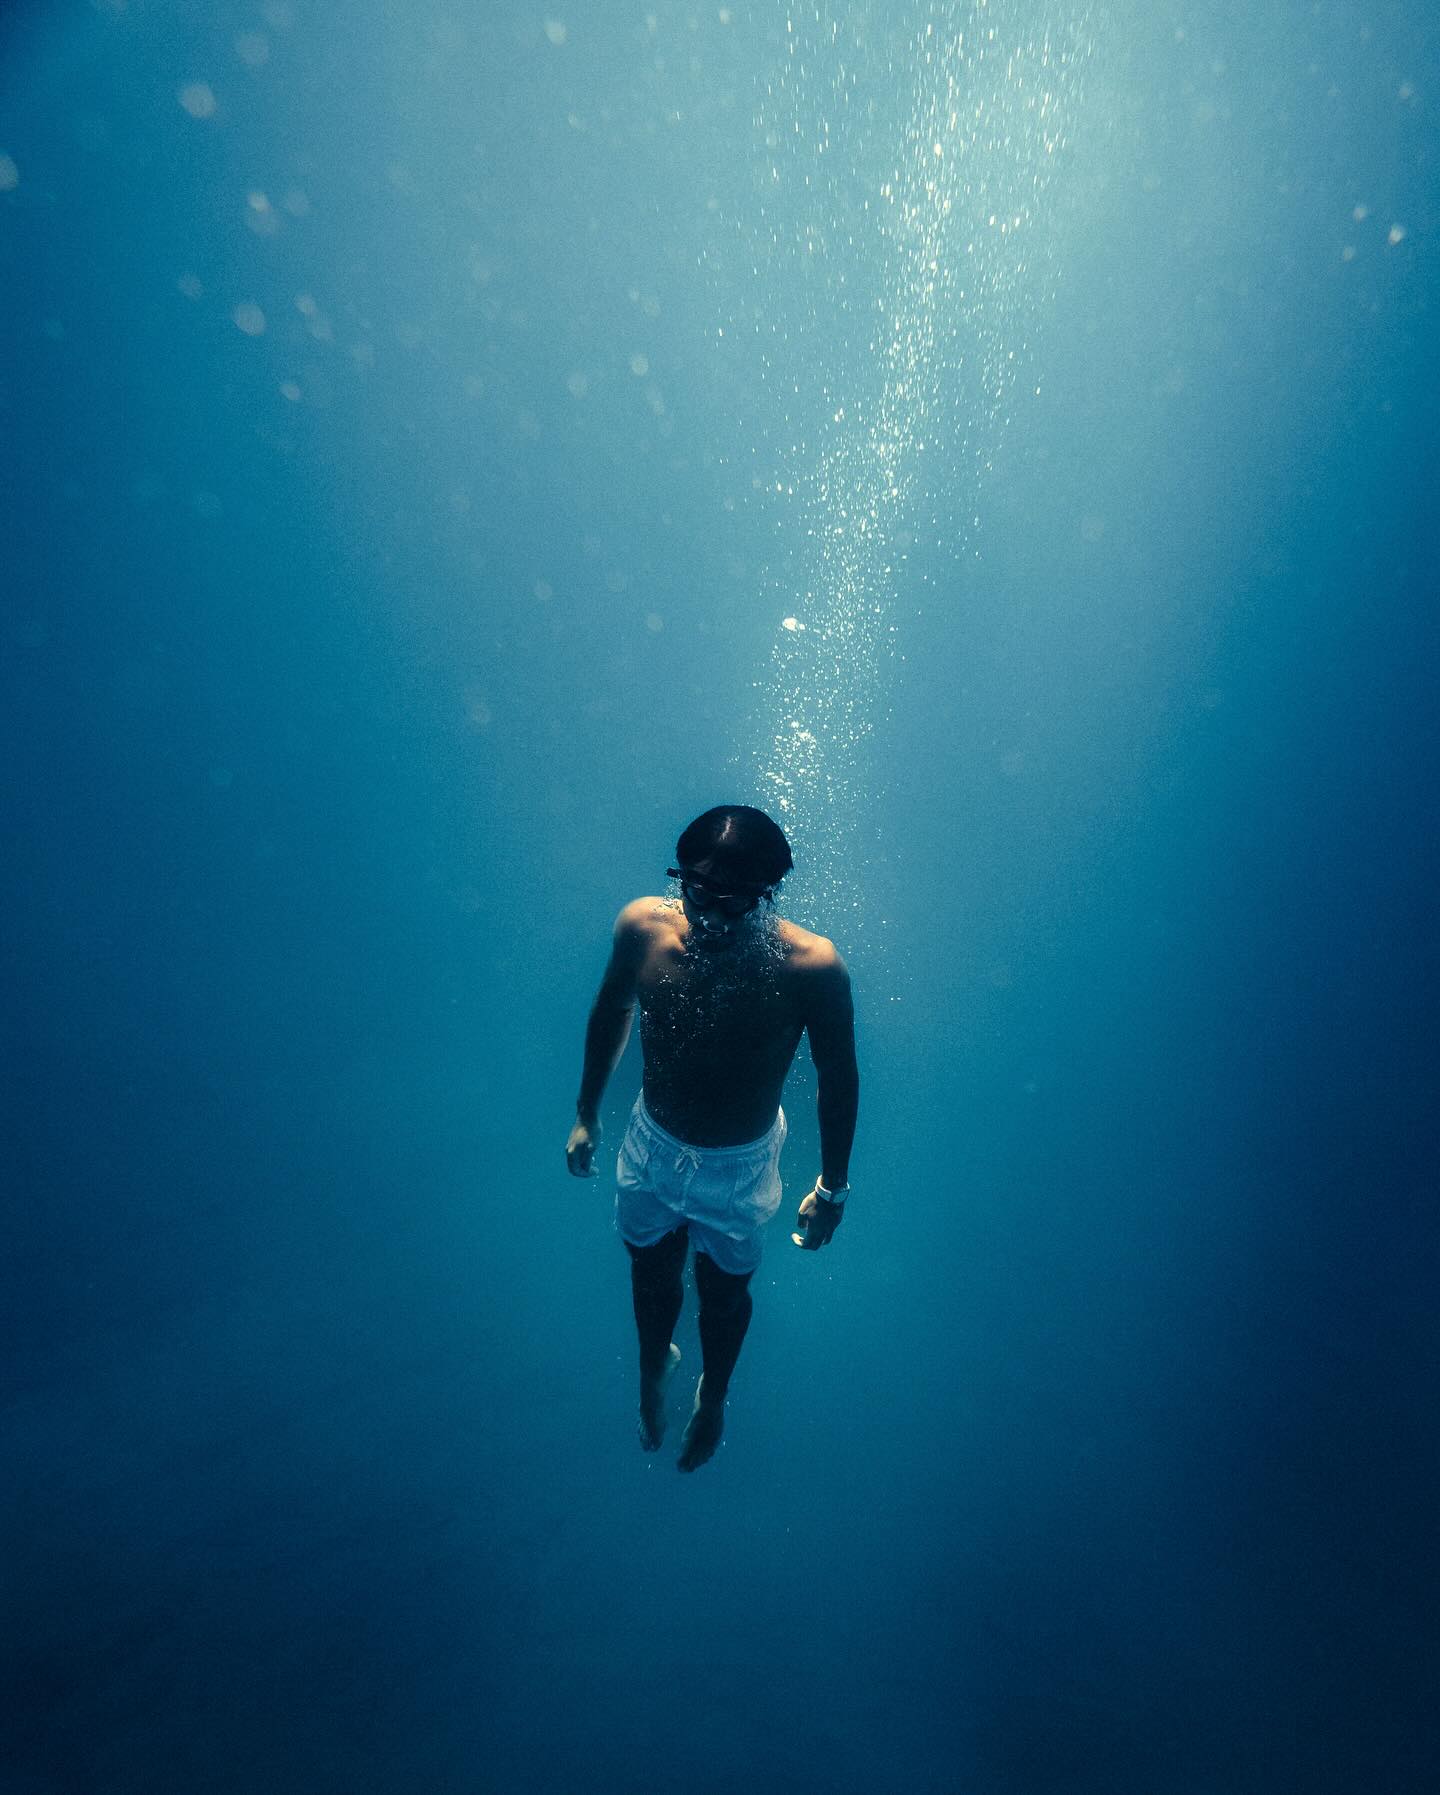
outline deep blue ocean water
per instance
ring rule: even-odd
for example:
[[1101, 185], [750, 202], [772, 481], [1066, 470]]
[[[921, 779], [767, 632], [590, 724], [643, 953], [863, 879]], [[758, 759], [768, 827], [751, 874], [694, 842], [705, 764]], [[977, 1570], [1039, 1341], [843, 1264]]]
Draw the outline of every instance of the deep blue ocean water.
[[[840, 6], [221, 4], [13, 0], [0, 20], [0, 426], [3, 430], [3, 1406], [0, 1410], [0, 1790], [9, 1795], [931, 1791], [972, 1795], [1419, 1795], [1440, 1772], [1436, 1575], [1436, 561], [1440, 20], [1423, 0], [1096, 0]], [[718, 1458], [689, 1479], [634, 1446], [633, 1329], [607, 1188], [564, 1175], [585, 1016], [620, 904], [660, 889], [681, 826], [724, 799], [767, 803], [795, 835], [789, 913], [839, 943], [856, 983], [864, 1094], [846, 1228], [818, 1257], [788, 1246], [788, 1209], [818, 1169], [809, 1066], [792, 1075], [786, 1181]], [[606, 1099], [611, 1148], [639, 1078], [633, 1046]]]

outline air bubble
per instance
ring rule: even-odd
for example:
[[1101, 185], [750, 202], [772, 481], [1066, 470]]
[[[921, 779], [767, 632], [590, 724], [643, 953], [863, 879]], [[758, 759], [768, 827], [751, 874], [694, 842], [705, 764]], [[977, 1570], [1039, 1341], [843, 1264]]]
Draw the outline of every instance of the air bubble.
[[193, 118], [200, 120], [213, 117], [218, 109], [216, 97], [209, 85], [203, 82], [191, 82], [181, 87], [177, 95], [180, 106]]

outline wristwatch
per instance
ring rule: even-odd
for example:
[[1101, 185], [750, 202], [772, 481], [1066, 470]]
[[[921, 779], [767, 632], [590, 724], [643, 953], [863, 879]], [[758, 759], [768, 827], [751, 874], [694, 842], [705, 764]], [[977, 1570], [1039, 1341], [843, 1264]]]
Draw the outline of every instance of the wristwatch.
[[816, 1192], [825, 1200], [838, 1206], [844, 1203], [851, 1187], [848, 1182], [836, 1190], [832, 1191], [825, 1186], [822, 1179], [817, 1178], [816, 1185]]

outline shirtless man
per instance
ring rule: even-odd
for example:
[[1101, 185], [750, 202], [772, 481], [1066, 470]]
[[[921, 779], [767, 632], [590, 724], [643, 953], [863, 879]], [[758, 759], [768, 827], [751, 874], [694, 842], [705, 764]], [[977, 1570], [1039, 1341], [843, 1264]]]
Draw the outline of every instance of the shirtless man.
[[690, 1472], [711, 1458], [721, 1439], [728, 1386], [752, 1313], [749, 1281], [760, 1261], [763, 1230], [782, 1198], [778, 1162], [786, 1130], [780, 1095], [801, 1036], [807, 1033], [817, 1074], [822, 1174], [800, 1204], [794, 1243], [812, 1252], [827, 1244], [842, 1219], [859, 1094], [848, 971], [832, 943], [781, 918], [773, 910], [774, 891], [793, 864], [785, 834], [765, 813], [742, 805], [706, 811], [682, 833], [677, 849], [680, 900], [644, 897], [625, 906], [615, 924], [611, 957], [589, 1017], [576, 1121], [567, 1144], [567, 1166], [575, 1177], [595, 1176], [601, 1096], [626, 1044], [636, 1004], [640, 1010], [643, 1080], [617, 1164], [616, 1225], [630, 1255], [640, 1363], [640, 1441], [647, 1452], [659, 1448], [666, 1428], [665, 1389], [681, 1355], [671, 1338], [683, 1302], [682, 1277], [688, 1244], [694, 1243], [703, 1367], [677, 1465]]

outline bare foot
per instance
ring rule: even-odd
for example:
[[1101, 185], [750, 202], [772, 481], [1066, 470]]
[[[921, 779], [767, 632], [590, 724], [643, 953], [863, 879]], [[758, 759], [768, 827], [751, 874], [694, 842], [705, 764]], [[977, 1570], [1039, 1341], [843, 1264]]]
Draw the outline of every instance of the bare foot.
[[724, 1423], [724, 1398], [717, 1403], [707, 1403], [703, 1395], [703, 1374], [697, 1384], [694, 1407], [682, 1438], [682, 1448], [677, 1461], [678, 1469], [684, 1472], [693, 1471], [712, 1457], [720, 1442]]
[[668, 1383], [681, 1357], [679, 1348], [671, 1342], [668, 1351], [668, 1357], [658, 1379], [652, 1383], [642, 1378], [640, 1400], [640, 1419], [638, 1425], [638, 1435], [643, 1449], [648, 1452], [656, 1451], [662, 1443], [666, 1429], [665, 1398]]

